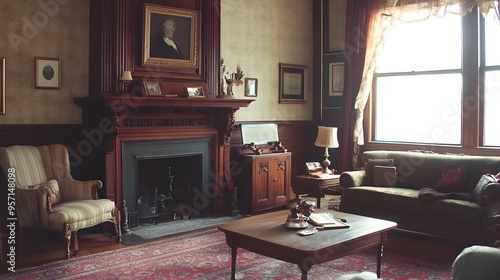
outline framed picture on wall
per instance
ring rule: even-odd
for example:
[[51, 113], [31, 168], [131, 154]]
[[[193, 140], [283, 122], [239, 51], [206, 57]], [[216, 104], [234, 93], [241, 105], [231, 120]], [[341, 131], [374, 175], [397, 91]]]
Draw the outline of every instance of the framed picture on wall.
[[61, 89], [61, 62], [59, 58], [39, 57], [35, 57], [35, 88], [40, 89]]
[[258, 84], [258, 80], [255, 78], [245, 78], [245, 96], [250, 97], [255, 97], [257, 96]]
[[330, 63], [329, 66], [329, 96], [341, 96], [343, 95], [344, 85], [344, 64], [345, 63], [342, 62], [338, 63]]
[[199, 19], [197, 11], [169, 7], [145, 3], [144, 6], [143, 41], [143, 48], [142, 52], [143, 58], [143, 65], [149, 65], [173, 67], [181, 67], [194, 68], [198, 67], [199, 37]]
[[5, 65], [5, 57], [0, 57], [0, 115], [4, 115], [6, 113], [5, 110]]
[[279, 103], [306, 103], [307, 78], [307, 66], [279, 63]]

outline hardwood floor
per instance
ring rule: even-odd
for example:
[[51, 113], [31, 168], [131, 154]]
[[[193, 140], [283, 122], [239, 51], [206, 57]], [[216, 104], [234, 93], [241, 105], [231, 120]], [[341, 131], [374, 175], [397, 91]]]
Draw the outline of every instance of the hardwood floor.
[[[384, 249], [384, 254], [402, 253], [410, 256], [429, 260], [436, 263], [441, 263], [451, 265], [456, 257], [466, 245], [451, 241], [435, 237], [397, 230], [390, 232], [387, 243]], [[62, 240], [62, 236], [53, 232], [24, 230], [22, 244], [16, 248], [16, 270], [24, 268], [37, 266], [57, 261], [65, 260], [64, 245]], [[125, 245], [117, 242], [112, 238], [102, 234], [102, 228], [98, 227], [79, 231], [78, 236], [81, 251], [75, 256], [71, 258], [76, 258], [101, 252], [140, 245]], [[4, 256], [4, 260], [0, 274], [10, 273], [7, 269], [8, 265]], [[4, 255], [7, 249], [7, 244], [3, 238]]]

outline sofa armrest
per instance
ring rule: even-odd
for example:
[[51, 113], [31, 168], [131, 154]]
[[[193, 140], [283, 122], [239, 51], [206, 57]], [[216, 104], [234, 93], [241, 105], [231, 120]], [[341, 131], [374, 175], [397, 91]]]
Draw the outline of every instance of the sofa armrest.
[[35, 189], [26, 189], [16, 188], [16, 211], [17, 217], [21, 226], [26, 227], [44, 227], [48, 225], [48, 219], [50, 212], [50, 195], [49, 190], [45, 188]]
[[61, 191], [64, 201], [88, 200], [98, 199], [97, 190], [101, 188], [103, 184], [101, 180], [95, 180], [79, 181], [72, 178], [66, 178], [61, 185]]
[[345, 188], [362, 186], [361, 185], [366, 175], [364, 170], [359, 170], [355, 171], [346, 171], [341, 173], [340, 178], [340, 185]]

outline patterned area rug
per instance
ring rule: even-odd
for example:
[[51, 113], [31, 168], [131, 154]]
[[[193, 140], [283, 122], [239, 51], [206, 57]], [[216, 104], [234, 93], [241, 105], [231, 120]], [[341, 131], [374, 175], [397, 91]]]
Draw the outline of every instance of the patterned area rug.
[[[226, 243], [224, 234], [216, 229], [211, 229], [176, 236], [126, 248], [57, 262], [33, 268], [24, 269], [2, 276], [2, 279], [166, 279], [172, 280], [179, 279], [230, 279], [231, 263], [231, 251]], [[296, 265], [255, 254], [242, 249], [238, 249], [236, 279], [300, 279], [300, 271]], [[451, 265], [441, 265], [399, 255], [392, 255], [386, 252], [382, 264], [382, 278], [403, 280], [416, 279], [451, 279]], [[319, 265], [314, 265], [308, 275], [310, 279], [336, 279], [342, 275], [365, 271], [376, 272], [376, 249], [373, 248]]]

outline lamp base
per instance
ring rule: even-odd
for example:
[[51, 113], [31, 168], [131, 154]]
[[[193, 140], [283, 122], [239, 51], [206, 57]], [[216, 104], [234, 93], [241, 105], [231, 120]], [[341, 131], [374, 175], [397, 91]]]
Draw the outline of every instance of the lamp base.
[[328, 168], [331, 163], [329, 159], [328, 160], [328, 156], [326, 156], [324, 161], [322, 163], [322, 170], [323, 174], [331, 174], [334, 172]]

